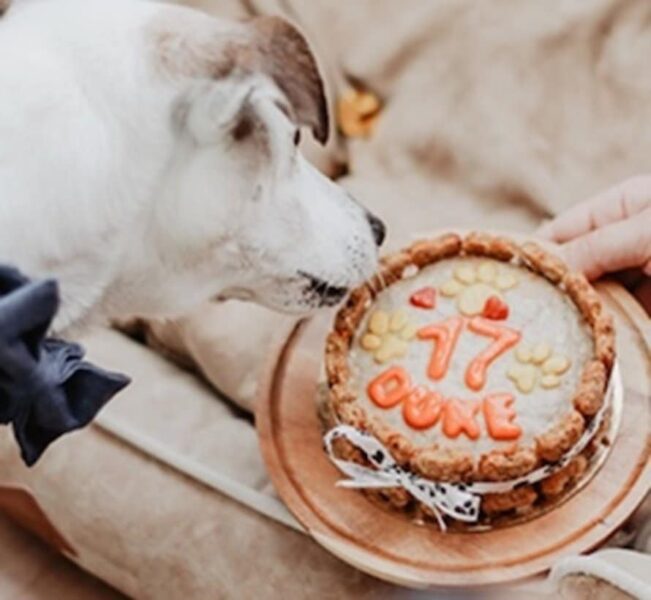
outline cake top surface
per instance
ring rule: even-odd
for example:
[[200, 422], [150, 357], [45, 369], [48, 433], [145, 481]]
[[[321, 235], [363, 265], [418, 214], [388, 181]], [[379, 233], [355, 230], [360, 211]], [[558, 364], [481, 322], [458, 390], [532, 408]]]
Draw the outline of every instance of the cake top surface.
[[[565, 416], [572, 406], [572, 398], [580, 380], [582, 367], [593, 353], [593, 337], [585, 320], [569, 297], [546, 279], [528, 269], [485, 257], [459, 256], [440, 260], [394, 283], [377, 294], [356, 330], [350, 349], [350, 386], [368, 415], [381, 420], [394, 430], [406, 436], [417, 446], [437, 446], [462, 450], [476, 457], [497, 448], [517, 443], [531, 445], [535, 438]], [[400, 386], [411, 391], [393, 404]]]

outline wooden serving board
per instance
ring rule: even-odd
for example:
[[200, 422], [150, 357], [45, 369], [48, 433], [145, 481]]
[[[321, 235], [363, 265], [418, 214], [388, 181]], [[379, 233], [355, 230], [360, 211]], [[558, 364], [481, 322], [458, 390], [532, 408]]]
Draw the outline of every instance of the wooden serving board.
[[618, 356], [624, 387], [624, 402], [619, 432], [603, 465], [586, 486], [556, 509], [524, 523], [482, 532], [443, 533], [431, 526], [420, 526], [373, 503], [358, 491], [334, 487], [342, 476], [323, 452], [320, 425], [314, 403], [325, 340], [333, 315], [323, 315], [298, 326], [268, 368], [260, 388], [257, 422], [264, 458], [276, 490], [292, 512], [315, 540], [338, 557], [365, 572], [394, 583], [412, 587], [461, 586], [466, 587], [511, 582], [546, 571], [562, 556], [586, 552], [602, 543], [625, 521], [644, 498], [651, 484], [651, 324], [643, 310], [623, 288], [613, 283], [604, 283], [597, 287], [616, 322]]

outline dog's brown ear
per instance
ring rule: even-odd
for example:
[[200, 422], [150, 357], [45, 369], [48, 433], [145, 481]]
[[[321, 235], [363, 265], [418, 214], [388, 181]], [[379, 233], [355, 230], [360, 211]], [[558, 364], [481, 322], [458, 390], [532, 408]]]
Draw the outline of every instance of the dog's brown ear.
[[313, 55], [304, 37], [293, 25], [279, 17], [261, 17], [255, 18], [243, 25], [232, 25], [232, 31], [222, 28], [216, 28], [214, 22], [204, 15], [191, 11], [176, 9], [172, 15], [171, 8], [151, 25], [151, 38], [158, 61], [166, 74], [176, 77], [205, 78], [219, 79], [230, 76], [235, 72], [261, 73], [271, 78], [288, 99], [290, 115], [297, 124], [311, 127], [316, 139], [325, 144], [329, 135], [328, 114], [323, 82]]
[[2, 16], [8, 9], [11, 2], [11, 0], [0, 0], [0, 16]]
[[256, 67], [271, 78], [286, 96], [290, 103], [294, 118], [297, 124], [309, 126], [317, 140], [325, 145], [329, 131], [328, 114], [323, 82], [314, 57], [305, 38], [293, 25], [280, 17], [257, 17], [249, 23], [254, 35], [255, 58], [245, 55], [240, 58], [246, 61], [251, 58], [258, 63]]

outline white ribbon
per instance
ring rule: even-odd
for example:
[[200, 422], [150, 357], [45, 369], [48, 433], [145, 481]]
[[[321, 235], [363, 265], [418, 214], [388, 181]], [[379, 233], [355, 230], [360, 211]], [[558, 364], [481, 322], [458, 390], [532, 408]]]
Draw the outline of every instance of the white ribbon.
[[[339, 425], [327, 432], [324, 441], [326, 451], [337, 468], [352, 479], [338, 481], [337, 486], [349, 488], [379, 488], [402, 487], [417, 499], [432, 510], [442, 531], [447, 530], [441, 512], [457, 520], [474, 523], [478, 519], [481, 498], [464, 490], [464, 484], [437, 483], [420, 477], [402, 468], [396, 463], [387, 449], [374, 436], [347, 425]], [[369, 461], [377, 469], [371, 469], [352, 462], [336, 458], [333, 448], [333, 442], [338, 438], [344, 438], [364, 453]]]

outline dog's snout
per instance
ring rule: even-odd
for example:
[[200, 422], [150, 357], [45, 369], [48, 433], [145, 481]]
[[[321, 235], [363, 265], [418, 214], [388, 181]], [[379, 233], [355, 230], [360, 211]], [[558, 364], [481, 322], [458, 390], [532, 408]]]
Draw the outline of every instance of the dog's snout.
[[371, 213], [367, 213], [367, 218], [371, 228], [373, 235], [375, 241], [378, 247], [381, 246], [385, 239], [386, 235], [386, 227], [384, 223], [377, 217]]

